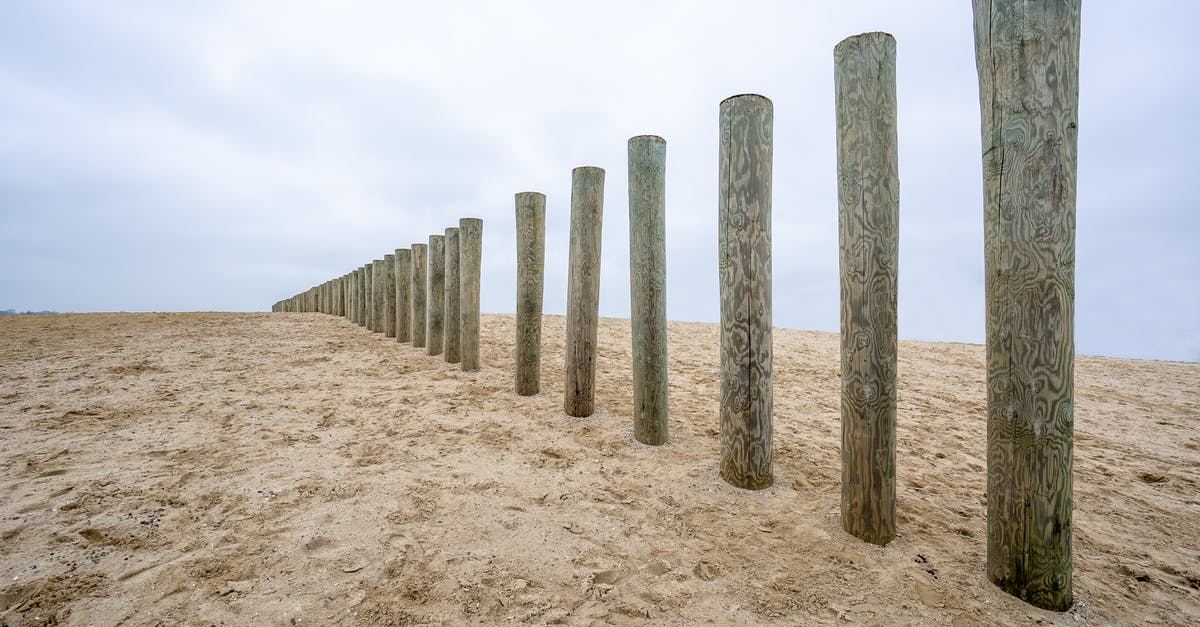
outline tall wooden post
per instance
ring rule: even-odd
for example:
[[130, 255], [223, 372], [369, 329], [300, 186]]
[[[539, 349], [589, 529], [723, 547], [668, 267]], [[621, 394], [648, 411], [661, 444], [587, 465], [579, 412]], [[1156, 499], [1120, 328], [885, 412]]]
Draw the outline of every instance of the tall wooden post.
[[540, 389], [540, 365], [544, 272], [545, 206], [546, 197], [540, 192], [522, 192], [515, 195], [517, 271], [515, 359], [516, 363], [515, 390], [518, 395], [527, 396], [537, 394]]
[[987, 501], [988, 509], [987, 573], [990, 580], [1009, 593], [1041, 608], [1062, 611], [1072, 605], [1072, 469], [1073, 465], [1074, 295], [1080, 1], [974, 0], [976, 54], [981, 103], [984, 192], [988, 461]]
[[747, 489], [763, 489], [773, 484], [772, 445], [773, 420], [772, 413], [771, 221], [773, 104], [761, 95], [748, 94], [728, 98], [720, 104], [719, 196], [719, 269], [721, 318], [720, 475], [728, 484]]
[[445, 260], [444, 265], [445, 274], [444, 285], [444, 306], [443, 310], [444, 320], [443, 330], [444, 340], [444, 360], [448, 363], [457, 363], [461, 360], [460, 351], [460, 282], [459, 229], [455, 227], [445, 228], [444, 241]]
[[412, 334], [412, 343], [414, 347], [420, 348], [426, 346], [427, 325], [427, 286], [428, 256], [427, 243], [413, 243], [411, 247], [412, 253], [411, 312]]
[[431, 356], [442, 354], [444, 347], [444, 312], [445, 302], [444, 298], [445, 264], [444, 235], [430, 235], [428, 249], [427, 291], [426, 298], [426, 342], [427, 354]]
[[897, 336], [897, 283], [899, 198], [896, 116], [895, 40], [887, 33], [873, 32], [846, 38], [834, 48], [839, 206], [841, 358], [841, 519], [844, 530], [870, 543], [882, 545], [894, 539], [896, 528], [895, 493], [895, 459]]
[[394, 254], [395, 260], [395, 270], [394, 283], [395, 287], [396, 337], [398, 342], [410, 342], [412, 338], [412, 305], [411, 301], [412, 287], [412, 255], [410, 249], [396, 249]]
[[594, 408], [600, 274], [603, 196], [605, 172], [601, 167], [576, 167], [572, 172], [571, 216], [565, 363], [565, 389], [564, 410], [569, 416], [584, 417], [592, 415]]
[[397, 320], [397, 306], [395, 276], [395, 263], [396, 259], [394, 254], [385, 254], [382, 266], [382, 279], [381, 283], [384, 304], [383, 319], [383, 332], [386, 337], [395, 338], [397, 334], [396, 324]]
[[665, 444], [668, 439], [668, 390], [665, 279], [665, 173], [666, 143], [660, 136], [646, 135], [631, 138], [628, 142], [628, 183], [630, 242], [631, 310], [633, 373], [634, 436], [640, 442], [653, 445]]
[[380, 258], [372, 261], [369, 272], [371, 283], [370, 291], [371, 295], [371, 310], [370, 325], [369, 329], [373, 332], [382, 332], [382, 319], [384, 310], [384, 306], [381, 282], [383, 272], [382, 267], [383, 262]]
[[368, 315], [369, 293], [368, 288], [369, 284], [368, 277], [368, 272], [369, 264], [361, 266], [358, 280], [360, 313], [359, 326], [367, 327]]
[[474, 371], [480, 369], [480, 286], [483, 220], [476, 218], [460, 218], [459, 225], [460, 268], [460, 319], [461, 369], [465, 371]]

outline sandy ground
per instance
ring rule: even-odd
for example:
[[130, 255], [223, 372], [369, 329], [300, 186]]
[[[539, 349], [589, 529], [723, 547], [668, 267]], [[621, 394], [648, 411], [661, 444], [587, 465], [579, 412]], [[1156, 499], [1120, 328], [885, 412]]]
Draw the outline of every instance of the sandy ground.
[[884, 549], [859, 542], [839, 529], [838, 343], [835, 334], [782, 330], [775, 332], [775, 486], [757, 493], [731, 488], [717, 478], [718, 330], [713, 324], [671, 323], [671, 443], [647, 447], [632, 440], [628, 320], [602, 320], [597, 415], [570, 419], [562, 413], [563, 317], [546, 318], [542, 394], [524, 399], [512, 394], [512, 316], [484, 316], [484, 370], [472, 374], [338, 318], [316, 314], [194, 314], [32, 315], [0, 318], [0, 620], [5, 624], [358, 624], [547, 622], [971, 624], [1198, 623], [1200, 609], [1200, 365], [1081, 357], [1077, 364], [1075, 500], [1075, 607], [1063, 614], [1038, 610], [1000, 592], [985, 580], [983, 349], [975, 345], [901, 342], [898, 430], [899, 537]]

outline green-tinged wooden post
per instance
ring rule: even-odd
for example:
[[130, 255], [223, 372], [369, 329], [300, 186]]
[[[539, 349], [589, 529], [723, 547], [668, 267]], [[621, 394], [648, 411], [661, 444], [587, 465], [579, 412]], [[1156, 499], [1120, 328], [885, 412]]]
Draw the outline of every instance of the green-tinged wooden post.
[[430, 235], [428, 242], [428, 257], [426, 307], [426, 344], [427, 354], [431, 356], [442, 354], [444, 347], [444, 309], [445, 305], [444, 294], [445, 268], [444, 235]]
[[410, 342], [412, 338], [412, 253], [410, 249], [403, 248], [395, 250], [395, 275], [393, 280], [395, 285], [396, 331], [397, 342]]
[[749, 489], [764, 489], [773, 483], [772, 437], [773, 427], [771, 276], [771, 228], [773, 104], [761, 95], [746, 94], [729, 98], [720, 103], [719, 198], [719, 271], [721, 320], [720, 343], [721, 369], [720, 422], [720, 477], [733, 486]]
[[370, 309], [370, 324], [368, 328], [373, 332], [382, 332], [382, 320], [384, 309], [384, 302], [381, 281], [383, 272], [382, 267], [383, 262], [380, 258], [372, 261], [369, 268], [371, 302]]
[[665, 279], [665, 173], [666, 143], [660, 136], [644, 135], [631, 138], [628, 142], [628, 178], [630, 250], [632, 356], [633, 365], [634, 436], [640, 442], [653, 445], [665, 444], [668, 439], [668, 389]]
[[412, 328], [412, 345], [418, 348], [425, 347], [427, 331], [427, 289], [428, 255], [427, 243], [415, 243], [411, 245], [412, 255], [412, 271], [411, 296], [412, 310], [411, 314]]
[[397, 334], [397, 306], [395, 276], [396, 278], [395, 263], [396, 259], [394, 254], [389, 253], [384, 256], [382, 267], [383, 274], [381, 284], [383, 292], [384, 307], [383, 316], [383, 332], [386, 337], [395, 338]]
[[985, 205], [984, 210], [987, 391], [987, 572], [990, 580], [1010, 594], [1044, 609], [1063, 611], [1072, 605], [1074, 286], [1080, 23], [1080, 0], [974, 0], [976, 56], [980, 88]]
[[522, 192], [515, 195], [517, 270], [515, 360], [515, 390], [518, 395], [528, 396], [537, 394], [540, 389], [541, 338], [544, 276], [545, 206], [546, 199], [543, 193], [536, 192]]
[[443, 356], [446, 363], [458, 363], [461, 359], [460, 332], [461, 328], [460, 313], [460, 276], [459, 231], [457, 227], [445, 228], [444, 241], [444, 305], [443, 310], [444, 322], [443, 327], [444, 345]]
[[603, 198], [605, 171], [597, 167], [576, 167], [572, 172], [571, 216], [566, 335], [564, 412], [570, 416], [586, 417], [594, 414], [595, 381], [596, 368]]
[[459, 225], [460, 266], [460, 321], [461, 367], [462, 371], [475, 371], [480, 369], [480, 294], [482, 235], [483, 221], [478, 218], [460, 218]]
[[889, 34], [876, 32], [846, 38], [834, 48], [837, 140], [841, 350], [841, 522], [847, 532], [875, 545], [890, 543], [896, 534], [895, 463], [897, 336], [897, 287], [899, 195], [896, 113], [895, 42]]

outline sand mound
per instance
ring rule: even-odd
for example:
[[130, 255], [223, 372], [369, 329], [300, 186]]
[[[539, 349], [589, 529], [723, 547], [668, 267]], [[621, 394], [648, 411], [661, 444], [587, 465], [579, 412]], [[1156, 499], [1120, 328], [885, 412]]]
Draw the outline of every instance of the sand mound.
[[13, 625], [60, 620], [81, 624], [223, 621], [230, 624], [471, 622], [796, 623], [1197, 623], [1200, 612], [1200, 365], [1081, 357], [1076, 364], [1075, 607], [1064, 615], [1035, 609], [991, 587], [984, 574], [984, 366], [981, 346], [901, 342], [898, 416], [898, 538], [884, 549], [859, 542], [839, 529], [838, 345], [835, 334], [779, 330], [775, 334], [775, 486], [757, 493], [732, 489], [717, 478], [718, 330], [713, 324], [671, 323], [671, 443], [659, 448], [632, 440], [629, 321], [602, 319], [596, 416], [570, 419], [561, 412], [563, 318], [546, 317], [542, 394], [525, 399], [512, 394], [513, 317], [483, 316], [483, 370], [472, 374], [342, 320], [318, 314], [91, 314], [0, 318], [0, 622]]

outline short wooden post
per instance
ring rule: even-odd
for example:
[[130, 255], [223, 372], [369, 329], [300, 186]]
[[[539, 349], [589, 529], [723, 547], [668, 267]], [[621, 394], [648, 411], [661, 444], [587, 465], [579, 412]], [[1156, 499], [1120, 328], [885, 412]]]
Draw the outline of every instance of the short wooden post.
[[773, 484], [772, 441], [773, 424], [772, 409], [771, 221], [773, 104], [761, 95], [746, 94], [729, 98], [720, 103], [719, 194], [719, 269], [721, 317], [720, 476], [733, 486], [749, 489], [763, 489]]
[[411, 301], [412, 287], [412, 256], [410, 248], [395, 249], [395, 274], [393, 279], [395, 288], [396, 336], [398, 342], [410, 342], [412, 338], [412, 305]]
[[564, 412], [570, 416], [585, 417], [594, 414], [595, 379], [597, 344], [603, 197], [605, 171], [597, 167], [576, 167], [572, 172], [571, 216], [566, 335]]
[[480, 369], [480, 287], [483, 220], [476, 218], [460, 218], [459, 225], [460, 270], [460, 332], [461, 370], [466, 371], [475, 371]]
[[1072, 605], [1074, 282], [1080, 23], [1080, 0], [1032, 2], [1014, 0], [974, 0], [976, 56], [980, 88], [985, 205], [984, 210], [987, 391], [987, 572], [990, 580], [1010, 594], [1044, 609], [1063, 611]]
[[383, 317], [383, 332], [386, 337], [395, 338], [397, 334], [397, 317], [396, 313], [397, 309], [395, 275], [395, 254], [384, 254], [382, 269], [382, 278], [381, 285], [383, 293], [384, 306]]
[[426, 332], [426, 342], [427, 354], [431, 356], [442, 354], [444, 347], [444, 317], [445, 297], [444, 293], [445, 269], [445, 258], [444, 235], [430, 235], [428, 249], [428, 276], [426, 302], [427, 313]]
[[518, 395], [528, 396], [537, 394], [540, 389], [540, 365], [544, 272], [545, 208], [545, 195], [538, 192], [523, 192], [515, 194], [517, 268], [515, 362], [516, 360], [515, 390]]
[[457, 363], [461, 360], [460, 345], [460, 286], [459, 229], [455, 227], [445, 228], [444, 240], [445, 266], [443, 324], [444, 346], [443, 356], [446, 363]]
[[895, 41], [889, 34], [877, 32], [846, 38], [834, 48], [838, 179], [841, 304], [841, 523], [847, 532], [873, 544], [884, 545], [894, 539], [896, 528], [895, 489], [895, 461], [897, 334], [898, 194], [899, 188], [896, 119]]
[[411, 303], [412, 341], [413, 346], [418, 348], [425, 347], [427, 331], [427, 286], [428, 256], [427, 243], [415, 243], [411, 245], [412, 255]]
[[668, 439], [668, 390], [665, 282], [665, 173], [666, 143], [660, 136], [645, 135], [631, 138], [628, 142], [628, 184], [630, 240], [631, 314], [633, 373], [634, 435], [639, 442], [654, 445], [665, 444]]

